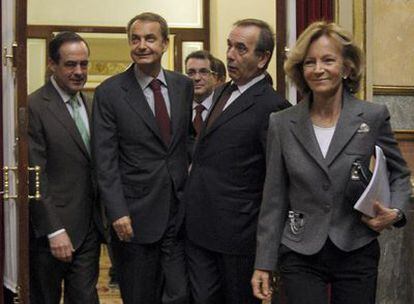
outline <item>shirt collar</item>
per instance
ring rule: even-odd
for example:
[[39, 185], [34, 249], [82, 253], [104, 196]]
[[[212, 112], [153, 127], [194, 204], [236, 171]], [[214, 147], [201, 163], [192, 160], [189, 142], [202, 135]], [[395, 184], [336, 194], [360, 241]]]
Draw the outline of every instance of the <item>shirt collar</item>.
[[211, 107], [212, 103], [213, 95], [214, 95], [214, 91], [200, 103], [198, 103], [194, 101], [193, 102], [193, 109], [195, 109], [195, 107], [199, 104], [203, 105], [207, 110]]
[[263, 73], [259, 75], [250, 80], [249, 82], [243, 85], [237, 85], [238, 89], [241, 95], [243, 93], [252, 86], [261, 80], [265, 78], [265, 76]]
[[[146, 89], [149, 85], [150, 83], [153, 79], [153, 77], [147, 75], [142, 72], [139, 68], [137, 64], [135, 64], [134, 67], [134, 73], [137, 80], [142, 90]], [[164, 73], [164, 71], [162, 68], [156, 78], [157, 79], [166, 87], [168, 87], [167, 84]]]
[[[60, 96], [65, 103], [69, 102], [69, 101], [72, 97], [73, 96], [67, 93], [67, 92], [60, 88], [55, 79], [54, 75], [53, 74], [50, 78], [52, 84], [57, 91]], [[78, 91], [75, 95], [79, 101], [79, 97], [80, 93]]]

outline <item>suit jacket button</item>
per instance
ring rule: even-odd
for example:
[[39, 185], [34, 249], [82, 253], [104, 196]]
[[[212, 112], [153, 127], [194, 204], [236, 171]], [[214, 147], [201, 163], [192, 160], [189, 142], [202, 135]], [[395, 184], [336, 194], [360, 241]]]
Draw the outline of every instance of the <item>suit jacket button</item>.
[[330, 185], [326, 183], [322, 185], [322, 189], [325, 191], [329, 190], [330, 186]]

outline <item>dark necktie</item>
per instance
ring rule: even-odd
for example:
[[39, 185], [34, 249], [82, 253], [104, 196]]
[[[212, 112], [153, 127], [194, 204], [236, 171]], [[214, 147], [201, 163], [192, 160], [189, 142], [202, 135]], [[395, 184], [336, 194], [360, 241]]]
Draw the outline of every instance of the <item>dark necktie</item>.
[[193, 125], [197, 135], [197, 137], [200, 133], [203, 122], [202, 113], [206, 109], [203, 105], [199, 104], [195, 107], [195, 116], [193, 121]]
[[207, 124], [207, 128], [209, 128], [222, 112], [225, 105], [234, 91], [238, 89], [237, 85], [233, 83], [225, 89], [225, 90], [218, 101], [216, 102], [212, 111], [208, 118]]
[[161, 136], [165, 144], [168, 146], [170, 142], [171, 136], [171, 130], [170, 119], [167, 110], [164, 98], [161, 91], [161, 82], [157, 79], [153, 79], [150, 84], [150, 88], [152, 89], [154, 96], [154, 102], [155, 116], [157, 124], [160, 130]]

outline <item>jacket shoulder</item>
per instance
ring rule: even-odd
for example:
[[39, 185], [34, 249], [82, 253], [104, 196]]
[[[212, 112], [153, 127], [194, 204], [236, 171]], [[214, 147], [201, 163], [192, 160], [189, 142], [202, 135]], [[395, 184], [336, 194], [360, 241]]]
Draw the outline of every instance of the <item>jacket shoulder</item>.
[[[48, 82], [30, 94], [28, 96], [28, 107], [31, 109], [39, 107], [46, 104], [45, 101], [54, 95], [52, 90], [55, 90], [51, 83]], [[57, 90], [56, 93], [57, 95]]]
[[184, 83], [192, 83], [191, 79], [184, 75], [180, 73], [173, 71], [168, 70], [164, 70], [166, 77], [168, 77]]
[[278, 110], [283, 110], [283, 109], [291, 107], [291, 104], [278, 92], [270, 85], [264, 83], [263, 86], [264, 97], [269, 105], [269, 106], [274, 107]]
[[126, 82], [124, 81], [130, 77], [129, 74], [130, 74], [129, 70], [127, 70], [125, 71], [120, 73], [112, 76], [104, 80], [101, 84], [96, 87], [96, 90], [101, 90], [110, 87], [116, 87], [122, 84]]

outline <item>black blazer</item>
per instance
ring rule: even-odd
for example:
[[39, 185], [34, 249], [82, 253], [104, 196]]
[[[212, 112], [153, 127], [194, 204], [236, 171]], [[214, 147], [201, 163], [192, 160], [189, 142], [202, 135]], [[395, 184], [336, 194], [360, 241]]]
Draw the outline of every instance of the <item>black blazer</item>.
[[[280, 97], [265, 80], [261, 80], [246, 91], [224, 110], [209, 128], [203, 128], [194, 150], [192, 166], [186, 192], [186, 226], [189, 239], [193, 242], [210, 250], [231, 254], [253, 254], [255, 247], [255, 239], [257, 219], [262, 196], [262, 191], [265, 174], [265, 157], [266, 137], [269, 116], [272, 112], [284, 109], [290, 105], [287, 101]], [[230, 84], [226, 84], [215, 92], [213, 99], [213, 104], [219, 99], [224, 90]]]
[[[93, 218], [98, 228], [102, 231], [102, 226], [100, 216], [100, 209], [97, 199], [97, 188], [93, 176], [93, 169], [92, 162], [76, 126], [62, 99], [50, 81], [29, 96], [29, 126], [28, 130], [29, 138], [29, 162], [31, 167], [37, 165], [41, 167], [41, 201], [30, 201], [30, 217], [33, 236], [40, 238], [58, 230], [64, 228], [67, 232], [75, 249], [79, 247], [87, 233]], [[90, 114], [90, 102], [82, 95], [88, 114]]]
[[162, 139], [153, 114], [134, 74], [133, 64], [127, 71], [110, 78], [97, 87], [94, 100], [93, 119], [93, 135], [92, 139], [96, 164], [98, 182], [101, 198], [106, 208], [110, 223], [124, 216], [130, 216], [135, 234], [132, 241], [140, 243], [150, 243], [158, 241], [162, 236], [166, 228], [171, 208], [178, 207], [177, 227], [183, 214], [181, 201], [189, 164], [187, 150], [191, 120], [191, 106], [193, 95], [192, 82], [186, 77], [180, 74], [164, 70], [166, 79], [171, 107], [172, 136], [170, 145], [166, 146]]

